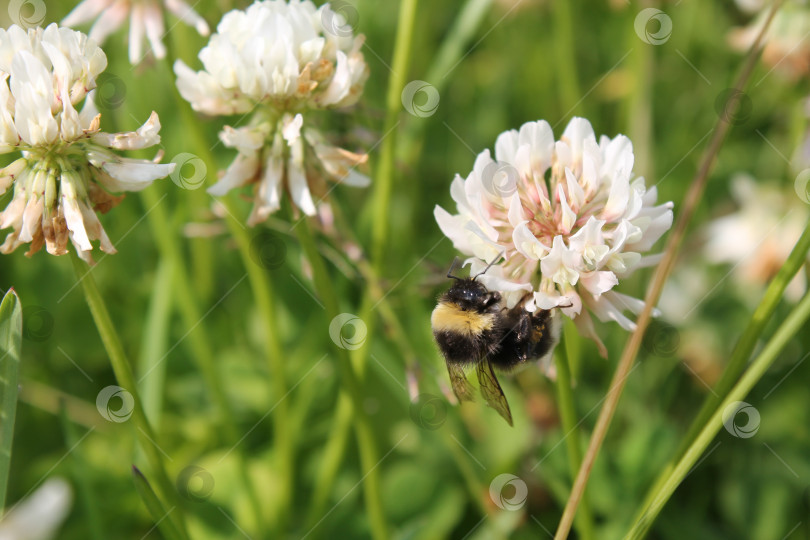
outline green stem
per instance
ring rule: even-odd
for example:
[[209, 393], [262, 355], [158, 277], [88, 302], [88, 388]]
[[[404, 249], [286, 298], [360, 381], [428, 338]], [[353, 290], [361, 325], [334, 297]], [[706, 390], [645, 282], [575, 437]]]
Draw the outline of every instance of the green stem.
[[235, 218], [239, 212], [230, 200], [223, 199], [219, 202], [224, 205], [228, 216], [226, 221], [230, 234], [236, 242], [263, 323], [265, 340], [266, 354], [270, 376], [270, 383], [277, 401], [272, 410], [274, 429], [274, 443], [278, 452], [278, 489], [281, 494], [282, 505], [278, 510], [279, 525], [282, 531], [286, 526], [293, 498], [294, 458], [295, 443], [292, 437], [289, 422], [289, 408], [286, 398], [288, 394], [286, 380], [283, 349], [279, 338], [275, 312], [275, 296], [272, 284], [265, 272], [251, 257], [251, 239], [248, 231], [242, 223]]
[[[240, 437], [236, 430], [237, 422], [224, 385], [224, 380], [214, 356], [214, 350], [205, 327], [204, 316], [201, 311], [190, 282], [184, 257], [176, 235], [167, 215], [162, 199], [153, 188], [147, 188], [142, 194], [144, 202], [149, 210], [148, 219], [160, 253], [172, 265], [174, 293], [177, 304], [185, 325], [191, 333], [183, 341], [190, 349], [219, 413], [220, 417], [217, 422], [228, 444], [236, 444]], [[247, 495], [257, 524], [262, 524], [262, 514], [261, 505], [251, 481], [244, 458], [240, 453], [237, 460], [240, 480]]]
[[312, 529], [325, 513], [334, 482], [343, 460], [348, 440], [349, 431], [352, 423], [353, 411], [352, 399], [344, 392], [340, 392], [338, 396], [337, 408], [330, 433], [321, 460], [321, 464], [315, 482], [313, 498], [307, 520], [308, 529]]
[[386, 116], [382, 133], [387, 134], [381, 145], [380, 156], [374, 181], [375, 193], [373, 206], [372, 259], [374, 265], [378, 270], [384, 259], [389, 229], [390, 203], [393, 183], [394, 159], [397, 138], [395, 130], [401, 108], [401, 96], [405, 83], [410, 62], [412, 40], [418, 0], [401, 0], [399, 12], [393, 59], [386, 101]]
[[[341, 376], [341, 391], [347, 393], [351, 401], [351, 407], [354, 418], [354, 426], [360, 453], [361, 469], [363, 474], [364, 498], [373, 537], [377, 540], [388, 538], [387, 526], [380, 495], [378, 470], [378, 454], [372, 428], [363, 408], [363, 397], [361, 383], [358, 379], [350, 357], [346, 349], [338, 347], [339, 365]], [[304, 218], [295, 229], [299, 241], [312, 267], [315, 286], [319, 296], [324, 303], [330, 321], [340, 314], [339, 303], [323, 260], [318, 249], [308, 221]]]
[[144, 401], [143, 405], [148, 419], [155, 429], [160, 429], [161, 414], [165, 382], [166, 362], [161, 361], [167, 351], [168, 335], [172, 305], [172, 278], [174, 274], [172, 263], [165, 259], [160, 259], [155, 275], [153, 289], [145, 322], [145, 328], [141, 346], [141, 353], [138, 360], [139, 372], [142, 376], [148, 372], [149, 376], [140, 380], [140, 392]]
[[146, 417], [131, 368], [118, 335], [91, 271], [87, 264], [80, 260], [75, 250], [71, 250], [71, 258], [77, 278], [81, 283], [86, 299], [96, 326], [108, 355], [117, 381], [135, 399], [132, 413], [143, 450], [157, 480], [158, 491], [163, 500], [178, 508], [178, 512], [173, 512], [171, 517], [184, 536], [188, 538], [184, 514], [179, 505], [177, 494], [168, 476], [162, 454], [155, 445], [156, 436]]
[[770, 320], [789, 283], [800, 270], [810, 249], [810, 221], [808, 221], [806, 228], [784, 264], [770, 283], [762, 299], [736, 344], [728, 363], [712, 393], [708, 394], [699, 412], [670, 462], [665, 466], [645, 499], [645, 504], [650, 503], [653, 494], [659, 491], [672, 472], [675, 466], [703, 429], [717, 408], [721, 400], [727, 396], [745, 368], [748, 360], [766, 325]]
[[[557, 401], [561, 419], [563, 435], [565, 439], [569, 463], [571, 478], [575, 476], [582, 462], [582, 454], [581, 445], [577, 423], [577, 414], [573, 396], [570, 364], [564, 353], [566, 349], [565, 345], [568, 340], [567, 336], [563, 336], [555, 354]], [[575, 522], [583, 540], [589, 540], [594, 538], [594, 522], [587, 499], [584, 494], [580, 509], [576, 517]]]
[[800, 302], [791, 312], [761, 352], [751, 364], [739, 381], [715, 409], [711, 416], [662, 485], [654, 491], [626, 536], [625, 540], [642, 538], [675, 490], [695, 464], [723, 425], [723, 413], [735, 402], [742, 401], [773, 363], [791, 338], [800, 330], [810, 317], [810, 294], [806, 294]]

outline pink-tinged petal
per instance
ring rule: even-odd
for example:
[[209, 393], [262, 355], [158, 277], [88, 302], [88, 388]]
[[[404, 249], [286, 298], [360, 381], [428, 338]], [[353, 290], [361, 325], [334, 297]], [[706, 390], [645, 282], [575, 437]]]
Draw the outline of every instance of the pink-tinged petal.
[[207, 189], [208, 193], [214, 196], [223, 196], [233, 189], [240, 187], [247, 184], [255, 178], [259, 170], [259, 156], [258, 152], [254, 152], [244, 153], [240, 152], [216, 184]]
[[557, 197], [560, 203], [561, 213], [561, 220], [560, 225], [561, 229], [564, 234], [569, 234], [576, 222], [577, 218], [576, 214], [569, 205], [562, 184], [558, 184], [557, 189]]
[[524, 221], [515, 227], [513, 231], [512, 239], [515, 249], [522, 255], [528, 259], [535, 260], [539, 260], [546, 256], [551, 249], [540, 242], [530, 231], [528, 227], [528, 222]]
[[601, 218], [607, 221], [614, 221], [623, 216], [627, 208], [628, 202], [630, 195], [630, 187], [628, 182], [619, 177], [615, 177], [611, 185], [608, 199], [601, 213]]
[[511, 226], [515, 227], [526, 221], [526, 216], [522, 206], [522, 202], [519, 196], [515, 195], [511, 199], [509, 204], [508, 219]]
[[570, 202], [571, 209], [575, 212], [579, 211], [585, 203], [585, 194], [583, 189], [578, 182], [576, 177], [570, 169], [566, 167], [565, 171], [567, 191]]
[[614, 273], [610, 271], [595, 271], [593, 272], [584, 273], [580, 275], [580, 281], [591, 294], [598, 296], [610, 290], [618, 284], [618, 279]]

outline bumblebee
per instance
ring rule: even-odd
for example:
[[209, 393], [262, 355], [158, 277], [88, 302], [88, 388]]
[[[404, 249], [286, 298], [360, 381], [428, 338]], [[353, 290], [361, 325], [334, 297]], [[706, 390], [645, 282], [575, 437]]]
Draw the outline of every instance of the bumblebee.
[[472, 366], [476, 367], [482, 396], [509, 424], [513, 425], [509, 405], [492, 367], [500, 371], [510, 372], [532, 360], [544, 358], [552, 352], [559, 336], [559, 330], [550, 310], [540, 310], [530, 313], [525, 308], [526, 302], [532, 297], [529, 293], [511, 309], [502, 304], [501, 293], [489, 290], [476, 279], [487, 271], [497, 259], [474, 277], [462, 278], [452, 275], [457, 259], [446, 276], [457, 281], [440, 297], [430, 319], [434, 337], [445, 359], [453, 390], [459, 401], [473, 401], [473, 392], [464, 370]]

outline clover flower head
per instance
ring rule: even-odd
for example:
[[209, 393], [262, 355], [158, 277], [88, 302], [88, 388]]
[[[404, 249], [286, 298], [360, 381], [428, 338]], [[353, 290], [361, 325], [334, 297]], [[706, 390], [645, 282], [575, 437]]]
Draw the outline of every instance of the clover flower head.
[[657, 189], [646, 187], [644, 179], [633, 175], [634, 156], [631, 141], [621, 134], [612, 139], [602, 136], [598, 142], [588, 120], [573, 118], [557, 142], [548, 123], [541, 121], [524, 124], [520, 129], [504, 132], [496, 139], [494, 160], [487, 149], [477, 156], [472, 172], [464, 179], [457, 175], [451, 185], [451, 194], [458, 211], [453, 215], [437, 205], [434, 214], [441, 229], [459, 251], [470, 256], [471, 273], [481, 272], [489, 262], [503, 255], [504, 261], [495, 265], [478, 279], [491, 289], [501, 291], [510, 308], [528, 295], [527, 310], [558, 308], [575, 322], [582, 333], [596, 342], [604, 356], [607, 352], [595, 331], [589, 311], [603, 321], [613, 320], [629, 331], [636, 325], [624, 312], [639, 314], [644, 302], [613, 290], [621, 280], [640, 268], [658, 263], [658, 256], [643, 256], [672, 225], [672, 203], [656, 205]]
[[360, 51], [364, 38], [353, 34], [343, 18], [326, 4], [318, 8], [309, 0], [270, 0], [254, 3], [245, 10], [235, 10], [225, 14], [208, 43], [198, 54], [205, 69], [195, 72], [180, 60], [174, 66], [179, 91], [195, 110], [208, 115], [252, 114], [248, 125], [240, 128], [226, 127], [219, 135], [225, 146], [238, 149], [238, 155], [217, 184], [209, 190], [212, 194], [223, 195], [233, 188], [256, 183], [254, 209], [248, 223], [257, 224], [280, 207], [281, 195], [286, 190], [296, 205], [307, 215], [314, 215], [317, 207], [312, 195], [326, 195], [325, 177], [351, 186], [366, 186], [370, 180], [354, 170], [368, 157], [333, 146], [304, 120], [314, 110], [349, 107], [358, 101], [368, 75], [368, 67]]
[[[0, 248], [0, 252], [9, 253], [21, 245], [31, 243], [27, 255], [31, 255], [45, 245], [49, 253], [56, 255], [66, 254], [69, 239], [84, 259], [91, 261], [92, 240], [99, 240], [102, 251], [116, 252], [94, 211], [106, 212], [123, 199], [108, 192], [137, 191], [172, 172], [174, 165], [119, 157], [112, 150], [138, 149], [158, 145], [160, 124], [157, 114], [153, 112], [148, 121], [135, 132], [111, 134], [100, 131], [100, 115], [93, 104], [91, 91], [96, 85], [96, 79], [108, 64], [104, 52], [83, 33], [52, 24], [45, 28], [25, 30], [15, 25], [6, 30], [0, 29], [0, 154], [21, 152], [22, 156], [0, 170], [0, 195], [13, 186], [13, 197], [4, 211], [0, 212], [0, 228], [13, 228]], [[81, 112], [75, 107], [83, 101]]]
[[[166, 56], [167, 50], [161, 38], [166, 34], [161, 0], [83, 0], [60, 22], [64, 26], [74, 27], [96, 19], [89, 33], [90, 39], [101, 45], [112, 32], [116, 32], [128, 17], [130, 23], [129, 36], [129, 59], [132, 64], [138, 64], [143, 58], [143, 40], [145, 35], [155, 57], [161, 59]], [[207, 22], [183, 0], [163, 0], [166, 9], [188, 25], [194, 27], [201, 36], [208, 36], [210, 32]]]

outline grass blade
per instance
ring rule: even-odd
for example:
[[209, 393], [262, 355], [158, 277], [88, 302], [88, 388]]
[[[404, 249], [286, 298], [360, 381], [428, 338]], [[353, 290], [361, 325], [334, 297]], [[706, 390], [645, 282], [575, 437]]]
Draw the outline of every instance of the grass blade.
[[0, 306], [0, 419], [2, 423], [0, 427], [0, 513], [5, 506], [5, 500], [10, 464], [18, 390], [19, 369], [22, 331], [22, 312], [19, 298], [14, 290], [10, 289], [6, 294]]
[[148, 481], [138, 468], [133, 465], [132, 469], [134, 481], [136, 489], [154, 521], [156, 526], [167, 540], [183, 540], [183, 537], [171, 519], [165, 519], [175, 510], [174, 506], [167, 510], [161, 502], [151, 487]]

